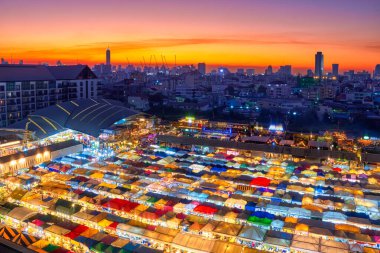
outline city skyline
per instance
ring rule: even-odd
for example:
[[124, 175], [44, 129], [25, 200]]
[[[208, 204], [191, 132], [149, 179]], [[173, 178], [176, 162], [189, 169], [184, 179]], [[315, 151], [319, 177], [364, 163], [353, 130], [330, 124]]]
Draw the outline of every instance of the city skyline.
[[161, 55], [165, 56], [168, 64], [182, 64], [195, 64], [205, 62], [208, 68], [221, 65], [234, 68], [243, 67], [254, 67], [262, 70], [268, 65], [277, 66], [291, 64], [295, 72], [303, 72], [307, 69], [313, 69], [315, 52], [322, 51], [325, 56], [325, 71], [331, 71], [331, 63], [339, 63], [340, 71], [351, 69], [372, 71], [380, 58], [380, 36], [376, 31], [376, 26], [380, 21], [379, 15], [380, 3], [374, 0], [358, 1], [345, 1], [344, 5], [338, 1], [300, 1], [291, 6], [284, 2], [274, 1], [257, 2], [253, 1], [216, 2], [216, 1], [184, 3], [173, 1], [160, 2], [154, 1], [129, 2], [115, 1], [104, 3], [97, 1], [67, 1], [61, 3], [39, 0], [32, 3], [21, 1], [7, 1], [1, 0], [0, 5], [6, 12], [0, 18], [0, 28], [4, 36], [0, 44], [0, 56], [9, 61], [17, 62], [22, 59], [26, 63], [36, 63], [47, 62], [54, 65], [59, 59], [65, 64], [82, 63], [92, 65], [105, 62], [104, 54], [107, 46], [112, 50], [112, 64], [142, 63], [144, 57], [147, 64], [151, 55], [155, 55], [158, 63], [161, 64]]

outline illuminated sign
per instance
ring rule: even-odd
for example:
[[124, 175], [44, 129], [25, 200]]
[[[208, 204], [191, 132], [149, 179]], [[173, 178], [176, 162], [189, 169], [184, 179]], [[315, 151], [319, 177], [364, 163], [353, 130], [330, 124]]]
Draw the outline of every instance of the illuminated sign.
[[270, 131], [277, 131], [282, 132], [283, 130], [283, 126], [280, 124], [276, 125], [270, 125], [269, 128]]
[[228, 155], [238, 156], [240, 153], [238, 151], [234, 150], [227, 150], [226, 154], [227, 152], [227, 156]]

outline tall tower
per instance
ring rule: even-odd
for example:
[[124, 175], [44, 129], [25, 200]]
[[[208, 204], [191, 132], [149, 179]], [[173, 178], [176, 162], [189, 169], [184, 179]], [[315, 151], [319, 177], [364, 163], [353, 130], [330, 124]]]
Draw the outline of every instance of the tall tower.
[[204, 63], [198, 63], [198, 71], [203, 75], [207, 74], [206, 73], [206, 64]]
[[109, 66], [111, 65], [111, 53], [109, 47], [108, 47], [106, 51], [106, 65]]
[[339, 64], [332, 64], [332, 74], [334, 77], [338, 77], [339, 73]]
[[315, 76], [319, 78], [322, 78], [324, 70], [324, 56], [322, 52], [317, 52], [315, 55]]

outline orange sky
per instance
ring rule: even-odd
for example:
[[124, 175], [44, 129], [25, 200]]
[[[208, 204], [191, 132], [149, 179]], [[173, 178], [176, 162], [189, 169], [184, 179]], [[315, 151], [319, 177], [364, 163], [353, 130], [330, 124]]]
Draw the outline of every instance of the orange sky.
[[130, 62], [139, 63], [143, 61], [143, 56], [148, 63], [151, 55], [155, 55], [158, 63], [161, 63], [161, 55], [165, 55], [167, 63], [173, 63], [176, 54], [177, 64], [194, 64], [205, 61], [208, 65], [258, 66], [291, 64], [295, 68], [313, 68], [315, 52], [321, 50], [325, 55], [325, 66], [328, 71], [332, 63], [339, 63], [342, 69], [366, 69], [372, 71], [375, 65], [380, 63], [380, 33], [378, 29], [380, 22], [380, 1], [376, 0], [319, 0], [294, 0], [290, 1], [274, 0], [259, 1], [251, 0], [228, 1], [224, 0], [196, 0], [192, 1], [176, 0], [145, 0], [133, 1], [111, 0], [107, 1], [73, 0], [58, 1], [38, 0], [29, 1], [15, 0], [0, 0], [0, 57], [17, 61], [21, 59], [28, 63], [48, 62], [55, 63], [58, 59], [67, 64], [74, 63], [96, 64], [105, 61], [105, 49], [110, 45], [113, 64], [126, 64], [128, 58]]

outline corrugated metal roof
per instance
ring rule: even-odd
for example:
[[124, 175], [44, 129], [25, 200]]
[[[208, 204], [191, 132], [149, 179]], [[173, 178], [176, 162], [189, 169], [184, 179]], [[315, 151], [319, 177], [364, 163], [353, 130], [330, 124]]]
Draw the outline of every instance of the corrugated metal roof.
[[139, 114], [138, 112], [119, 105], [118, 101], [107, 100], [101, 99], [97, 100], [93, 99], [84, 99], [61, 103], [39, 110], [28, 116], [28, 118], [10, 125], [8, 128], [29, 130], [34, 132], [37, 137], [43, 138], [62, 131], [66, 129], [71, 129], [97, 137], [99, 136], [102, 129], [106, 129], [116, 122], [122, 119]]

